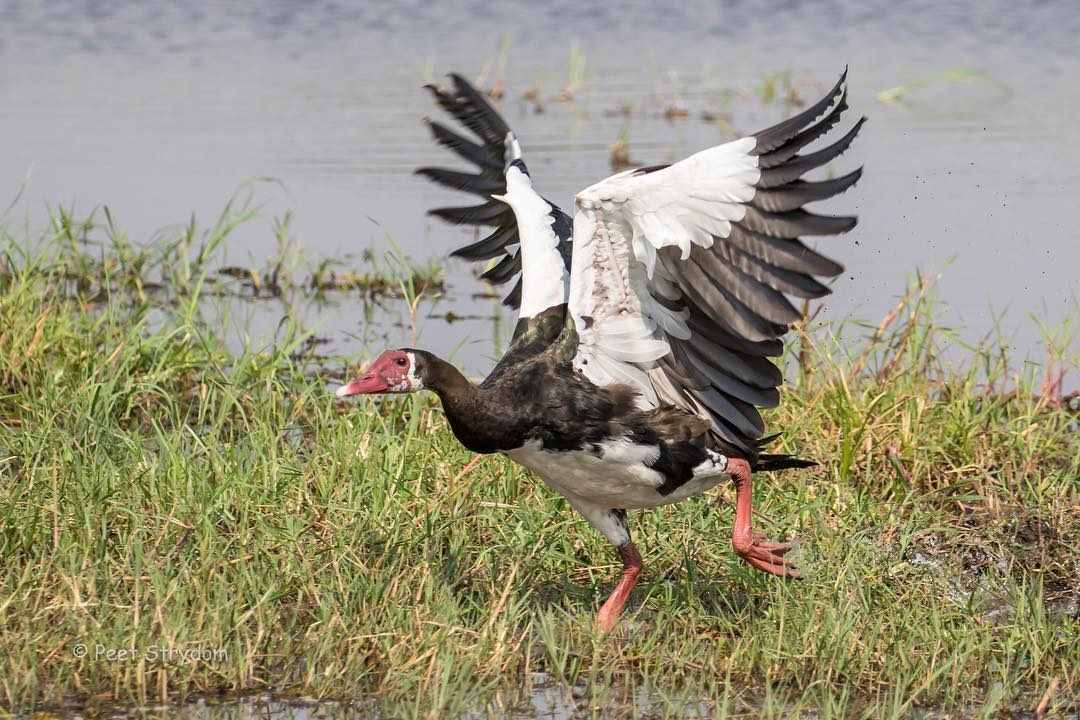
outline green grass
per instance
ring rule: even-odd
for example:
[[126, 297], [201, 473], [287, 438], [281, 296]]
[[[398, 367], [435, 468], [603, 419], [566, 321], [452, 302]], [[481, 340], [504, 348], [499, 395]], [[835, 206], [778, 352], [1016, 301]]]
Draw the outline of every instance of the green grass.
[[[284, 327], [277, 345], [233, 354], [198, 318], [199, 297], [232, 221], [187, 236], [182, 263], [174, 248], [133, 249], [104, 227], [66, 219], [33, 243], [0, 229], [0, 679], [0, 705], [21, 711], [74, 701], [93, 704], [254, 691], [360, 699], [394, 718], [499, 714], [522, 703], [536, 682], [574, 689], [582, 716], [671, 714], [689, 705], [711, 716], [904, 717], [934, 706], [955, 715], [991, 716], [1009, 709], [1032, 709], [1055, 676], [1060, 682], [1049, 709], [1063, 716], [1080, 690], [1080, 634], [1073, 598], [1080, 592], [1080, 447], [1075, 410], [1040, 390], [1043, 379], [1035, 366], [1014, 374], [991, 346], [971, 349], [959, 368], [945, 367], [938, 352], [953, 339], [935, 323], [926, 287], [914, 284], [897, 315], [869, 342], [858, 327], [818, 329], [790, 359], [793, 387], [767, 422], [788, 432], [776, 447], [820, 460], [820, 467], [757, 479], [760, 526], [778, 537], [798, 537], [806, 580], [784, 583], [738, 562], [730, 550], [730, 491], [631, 516], [636, 541], [646, 556], [646, 574], [615, 637], [597, 637], [590, 620], [618, 574], [614, 551], [561, 500], [504, 457], [474, 458], [457, 444], [430, 397], [338, 403], [300, 353], [305, 337]], [[156, 646], [226, 652], [211, 661], [153, 661], [145, 655]], [[96, 647], [139, 650], [140, 657], [123, 661], [92, 657]], [[164, 270], [166, 291], [147, 293], [147, 277]], [[1076, 357], [1059, 353], [1058, 367], [1076, 367]]]

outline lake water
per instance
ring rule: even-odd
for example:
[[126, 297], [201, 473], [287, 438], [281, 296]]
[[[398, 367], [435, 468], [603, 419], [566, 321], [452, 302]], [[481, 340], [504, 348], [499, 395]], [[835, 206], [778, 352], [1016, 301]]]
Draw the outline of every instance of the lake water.
[[[82, 212], [105, 203], [136, 242], [196, 215], [209, 225], [238, 185], [258, 175], [280, 180], [255, 189], [268, 220], [244, 227], [229, 250], [229, 262], [260, 266], [276, 251], [270, 218], [292, 212], [294, 235], [314, 257], [385, 251], [388, 235], [422, 264], [469, 240], [471, 233], [426, 219], [424, 210], [458, 200], [410, 174], [417, 166], [447, 161], [447, 153], [431, 143], [421, 118], [434, 112], [422, 83], [454, 69], [475, 78], [496, 61], [509, 37], [502, 109], [522, 140], [536, 184], [551, 199], [569, 208], [575, 191], [609, 174], [609, 146], [625, 131], [633, 161], [665, 162], [763, 127], [787, 115], [785, 103], [763, 101], [764, 77], [787, 71], [809, 100], [850, 64], [850, 123], [862, 113], [871, 119], [838, 168], [867, 167], [861, 184], [825, 209], [860, 214], [857, 231], [820, 244], [849, 269], [837, 280], [823, 317], [878, 320], [892, 308], [909, 272], [941, 273], [940, 296], [948, 305], [947, 323], [965, 328], [965, 338], [981, 337], [1003, 310], [1017, 357], [1043, 360], [1041, 336], [1029, 313], [1056, 323], [1076, 304], [1080, 258], [1077, 206], [1080, 197], [1080, 44], [1080, 3], [766, 2], [693, 0], [676, 4], [551, 2], [525, 5], [504, 2], [376, 3], [266, 1], [253, 3], [7, 1], [0, 9], [0, 209], [26, 187], [6, 222], [44, 228], [47, 204], [73, 204]], [[290, 310], [333, 341], [331, 349], [364, 355], [408, 341], [408, 333], [382, 315], [368, 325], [354, 297], [340, 296], [325, 305], [299, 301]], [[495, 354], [489, 319], [446, 323], [430, 317], [422, 325], [420, 343], [482, 374]], [[449, 295], [424, 313], [490, 317], [495, 303], [472, 297], [479, 287], [466, 263], [448, 262]], [[232, 304], [233, 323], [257, 335], [277, 325], [280, 303], [237, 303]], [[569, 81], [574, 41], [584, 62], [584, 82], [571, 103], [553, 101]], [[876, 98], [881, 90], [924, 79], [931, 84], [891, 105]], [[942, 79], [959, 68], [982, 73], [963, 82]], [[664, 118], [668, 106], [690, 111], [682, 121]], [[522, 94], [537, 88], [543, 112]], [[706, 122], [704, 112], [722, 113], [725, 123]]]

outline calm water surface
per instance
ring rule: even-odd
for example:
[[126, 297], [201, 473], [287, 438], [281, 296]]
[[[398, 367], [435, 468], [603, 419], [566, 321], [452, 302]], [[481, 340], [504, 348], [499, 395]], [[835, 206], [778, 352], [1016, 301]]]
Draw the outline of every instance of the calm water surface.
[[[585, 8], [578, 3], [412, 2], [389, 4], [271, 1], [210, 7], [198, 2], [81, 2], [57, 0], [0, 4], [0, 208], [27, 186], [6, 221], [44, 228], [47, 205], [73, 204], [82, 212], [105, 203], [136, 242], [195, 215], [209, 225], [238, 185], [254, 176], [276, 177], [282, 185], [258, 185], [266, 219], [234, 235], [228, 261], [261, 267], [276, 250], [270, 220], [291, 211], [293, 233], [313, 257], [387, 250], [389, 235], [419, 262], [441, 258], [472, 235], [425, 219], [424, 210], [457, 200], [410, 174], [419, 165], [444, 162], [448, 155], [431, 143], [420, 119], [434, 111], [420, 85], [451, 70], [480, 76], [512, 31], [502, 109], [522, 139], [536, 183], [547, 196], [569, 208], [575, 191], [609, 174], [609, 145], [625, 131], [633, 160], [646, 163], [669, 161], [770, 124], [790, 112], [783, 103], [761, 101], [764, 76], [789, 70], [805, 97], [814, 98], [849, 63], [852, 121], [862, 112], [871, 120], [837, 169], [867, 166], [861, 184], [826, 209], [860, 214], [857, 231], [821, 244], [847, 266], [822, 317], [878, 320], [894, 305], [908, 272], [941, 273], [940, 296], [948, 305], [947, 321], [973, 340], [989, 330], [1002, 310], [1018, 357], [1043, 358], [1039, 331], [1029, 313], [1058, 322], [1077, 301], [1079, 258], [1080, 143], [1076, 142], [1080, 104], [1080, 3], [758, 2], [611, 3]], [[409, 340], [398, 311], [366, 321], [354, 296], [318, 305], [301, 300], [287, 309], [333, 340], [331, 349], [364, 355]], [[489, 319], [446, 324], [432, 317], [423, 322], [420, 342], [482, 374], [495, 353]], [[448, 261], [450, 293], [424, 314], [492, 315], [494, 302], [472, 297], [478, 286], [464, 262]], [[282, 303], [237, 303], [228, 308], [233, 326], [259, 337], [276, 327]], [[975, 82], [936, 82], [892, 105], [877, 100], [879, 90], [941, 75], [958, 67], [983, 72]], [[570, 104], [551, 101], [566, 86], [575, 39], [585, 60], [585, 84]], [[672, 122], [663, 116], [669, 105], [687, 108], [688, 118]], [[538, 88], [543, 112], [521, 94]], [[727, 124], [703, 121], [702, 112], [722, 113]]]

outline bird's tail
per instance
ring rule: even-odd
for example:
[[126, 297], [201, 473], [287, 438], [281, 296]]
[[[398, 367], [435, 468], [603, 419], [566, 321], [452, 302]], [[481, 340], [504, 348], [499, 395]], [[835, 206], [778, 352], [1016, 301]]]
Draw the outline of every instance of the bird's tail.
[[[752, 470], [756, 472], [772, 472], [792, 468], [804, 468], [817, 466], [818, 462], [799, 458], [789, 454], [778, 454], [760, 453], [752, 466]], [[775, 434], [758, 439], [758, 447], [762, 448], [778, 438], [780, 434]]]
[[792, 468], [800, 468], [813, 467], [819, 464], [814, 461], [800, 458], [787, 454], [760, 454], [752, 467], [753, 472], [772, 472]]

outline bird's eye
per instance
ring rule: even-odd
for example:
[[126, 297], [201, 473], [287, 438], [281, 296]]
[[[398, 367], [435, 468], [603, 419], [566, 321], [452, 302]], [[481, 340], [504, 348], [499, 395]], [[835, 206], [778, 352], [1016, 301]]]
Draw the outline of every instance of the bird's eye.
[[399, 358], [395, 361], [397, 365], [403, 367], [407, 365], [407, 360], [404, 358]]

